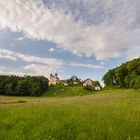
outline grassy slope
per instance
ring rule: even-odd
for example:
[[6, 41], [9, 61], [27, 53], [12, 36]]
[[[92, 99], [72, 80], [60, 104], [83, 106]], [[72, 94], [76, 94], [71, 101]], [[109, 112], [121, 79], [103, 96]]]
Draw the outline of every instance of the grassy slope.
[[82, 87], [49, 87], [48, 91], [42, 95], [44, 96], [42, 97], [52, 97], [54, 96], [59, 97], [57, 96], [61, 97], [70, 96], [75, 96], [80, 95], [80, 96], [89, 94], [94, 93], [95, 93], [95, 92], [87, 90]]
[[[106, 140], [139, 140], [140, 138], [140, 92], [132, 90], [108, 90], [108, 91], [99, 92], [103, 94], [96, 94], [84, 96], [80, 96], [60, 98], [48, 98], [42, 97], [38, 98], [16, 97], [8, 97], [0, 96], [0, 140], [48, 140]], [[18, 104], [13, 103], [19, 100], [24, 100], [28, 103]], [[5, 103], [10, 103], [10, 102], [14, 104], [2, 104]]]

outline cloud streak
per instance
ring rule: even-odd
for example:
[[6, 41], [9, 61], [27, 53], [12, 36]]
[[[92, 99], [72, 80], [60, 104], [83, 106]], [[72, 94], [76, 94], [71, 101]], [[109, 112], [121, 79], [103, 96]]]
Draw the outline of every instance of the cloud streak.
[[16, 69], [13, 67], [2, 67], [4, 66], [0, 65], [0, 74], [6, 74], [23, 75], [43, 75], [48, 77], [50, 73], [59, 72], [61, 72], [63, 69], [63, 65], [65, 64], [63, 60], [52, 58], [46, 58], [28, 55], [17, 52], [12, 51], [10, 50], [4, 49], [0, 49], [0, 60], [3, 59], [7, 59], [15, 62], [19, 60], [24, 62], [26, 64], [22, 64], [22, 66], [18, 66]]
[[75, 63], [70, 63], [70, 66], [75, 67], [79, 67], [88, 68], [97, 69], [101, 69], [105, 67], [102, 65], [93, 64], [89, 64]]
[[47, 58], [39, 57], [28, 55], [27, 55], [20, 53], [5, 49], [0, 49], [0, 58], [3, 59], [9, 59], [15, 61], [21, 59], [23, 61], [30, 63], [36, 63], [52, 66], [58, 68], [62, 68], [60, 67], [64, 64], [63, 60], [61, 60], [53, 58]]

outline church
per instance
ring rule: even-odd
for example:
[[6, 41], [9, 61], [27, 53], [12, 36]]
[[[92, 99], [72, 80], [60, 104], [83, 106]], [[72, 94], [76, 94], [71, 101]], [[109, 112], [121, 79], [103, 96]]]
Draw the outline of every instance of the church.
[[60, 80], [57, 73], [55, 75], [51, 74], [50, 75], [49, 85], [55, 85], [60, 83]]

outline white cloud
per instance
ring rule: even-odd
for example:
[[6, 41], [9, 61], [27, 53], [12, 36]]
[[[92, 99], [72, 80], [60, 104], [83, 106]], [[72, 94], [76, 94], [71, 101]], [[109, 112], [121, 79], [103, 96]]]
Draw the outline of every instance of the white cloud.
[[5, 49], [0, 49], [0, 58], [13, 60], [16, 61], [16, 60], [21, 59], [23, 61], [33, 63], [38, 63], [46, 65], [48, 65], [57, 69], [61, 69], [61, 68], [64, 63], [62, 60], [53, 58], [47, 58], [39, 57], [28, 55], [27, 55], [20, 53]]
[[51, 58], [46, 58], [33, 56], [27, 55], [20, 53], [5, 49], [0, 49], [0, 59], [8, 59], [14, 61], [18, 60], [22, 60], [22, 61], [26, 62], [26, 66], [23, 62], [21, 66], [16, 67], [16, 70], [13, 66], [11, 67], [6, 67], [0, 66], [0, 74], [5, 74], [22, 75], [20, 76], [27, 75], [43, 75], [47, 77], [48, 77], [50, 73], [62, 72], [64, 63], [62, 60]]
[[4, 49], [0, 49], [0, 59], [9, 59], [15, 61], [16, 59], [16, 57], [14, 56], [12, 51], [9, 51]]
[[49, 51], [52, 52], [54, 51], [54, 48], [50, 48]]
[[21, 41], [25, 39], [23, 37], [19, 37], [15, 40]]
[[[21, 75], [19, 76], [29, 75], [33, 76], [37, 75], [41, 76], [42, 75], [48, 77], [49, 77], [50, 73], [55, 73], [56, 71], [53, 67], [45, 65], [39, 64], [32, 64], [28, 65], [24, 65], [26, 66], [19, 67], [15, 69], [10, 67], [6, 67], [0, 66], [0, 74], [3, 74], [10, 75], [8, 74], [13, 75]], [[58, 71], [59, 73], [59, 70]]]
[[23, 68], [20, 68], [14, 69], [10, 67], [4, 67], [0, 65], [0, 74], [3, 75], [16, 75], [23, 76], [28, 74], [24, 72], [23, 73]]
[[32, 74], [33, 75], [37, 75], [35, 74], [39, 75], [43, 75], [48, 77], [50, 74], [51, 73], [55, 73], [56, 72], [53, 67], [49, 67], [45, 65], [37, 64], [30, 64], [32, 65], [28, 65], [24, 67], [24, 70], [27, 71], [29, 71], [27, 72]]
[[26, 64], [22, 63], [22, 65], [21, 65], [15, 69], [14, 67], [4, 67], [0, 66], [0, 74], [7, 74], [24, 75], [40, 75], [49, 76], [50, 73], [55, 73], [57, 72], [62, 74], [63, 72], [64, 74], [63, 68], [64, 70], [64, 66], [80, 67], [87, 68], [99, 69], [104, 68], [104, 65], [102, 64], [90, 64], [78, 63], [72, 62], [68, 63], [60, 59], [50, 58], [46, 58], [34, 56], [22, 54], [23, 53], [15, 52], [10, 50], [4, 49], [0, 49], [0, 59], [8, 59], [14, 61], [21, 60], [25, 62], [26, 62]]
[[[87, 7], [83, 7], [88, 11], [89, 15], [93, 15], [92, 20], [93, 24], [88, 24], [85, 22], [83, 16], [76, 21], [75, 16], [71, 14], [72, 12], [68, 10], [67, 13], [61, 8], [65, 7], [58, 8], [55, 5], [55, 0], [50, 6], [52, 7], [48, 8], [41, 0], [28, 1], [14, 0], [0, 0], [0, 14], [1, 12], [0, 21], [0, 28], [3, 29], [8, 28], [15, 32], [23, 32], [26, 37], [35, 39], [40, 40], [48, 40], [56, 43], [60, 47], [67, 51], [71, 52], [77, 55], [94, 56], [99, 60], [119, 57], [125, 54], [124, 51], [130, 51], [131, 47], [135, 46], [135, 41], [140, 39], [140, 29], [137, 23], [135, 27], [134, 23], [136, 24], [139, 17], [140, 0], [131, 1], [121, 0], [116, 1], [108, 0], [110, 1], [102, 0], [90, 0], [84, 1], [78, 0], [77, 2], [80, 6], [80, 3], [86, 4]], [[61, 0], [66, 7], [71, 1], [65, 2]], [[140, 47], [135, 49], [140, 52]], [[77, 12], [80, 17], [80, 12], [77, 10]], [[94, 24], [93, 20], [97, 22]], [[75, 2], [74, 0], [70, 3]], [[126, 54], [129, 55], [129, 53]]]
[[100, 69], [104, 68], [104, 66], [102, 65], [93, 64], [89, 64], [75, 63], [70, 63], [70, 66], [77, 67], [83, 67], [87, 68]]

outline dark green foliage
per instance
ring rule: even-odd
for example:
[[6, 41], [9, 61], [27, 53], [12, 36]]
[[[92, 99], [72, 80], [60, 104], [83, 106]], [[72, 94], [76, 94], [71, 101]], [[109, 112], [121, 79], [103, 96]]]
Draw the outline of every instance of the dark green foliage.
[[121, 65], [122, 66], [117, 67], [114, 69], [110, 70], [104, 75], [103, 79], [106, 86], [106, 87], [110, 87], [127, 88], [133, 88], [137, 89], [140, 88], [140, 58], [136, 59], [135, 59], [131, 61], [127, 62], [126, 63]]
[[29, 79], [22, 79], [18, 81], [17, 88], [17, 95], [21, 96], [28, 95], [29, 95], [29, 90], [30, 86], [28, 80]]
[[139, 76], [135, 78], [134, 88], [136, 89], [140, 89], [140, 76]]
[[116, 83], [115, 78], [116, 80], [115, 70], [113, 69], [111, 70], [109, 70], [108, 73], [105, 74], [103, 78], [104, 82], [107, 87], [109, 86], [113, 86], [117, 84]]
[[66, 80], [66, 82], [68, 85], [68, 86], [81, 85], [82, 85], [82, 83], [81, 79], [74, 75], [75, 76], [73, 76], [69, 79]]
[[93, 81], [93, 86], [97, 86], [101, 87], [100, 82], [98, 81]]
[[43, 91], [46, 91], [48, 87], [48, 79], [42, 76], [32, 76], [34, 77], [28, 76], [21, 77], [17, 76], [15, 76], [11, 75], [13, 76], [0, 75], [0, 95], [4, 95], [21, 96], [39, 96], [45, 92]]

